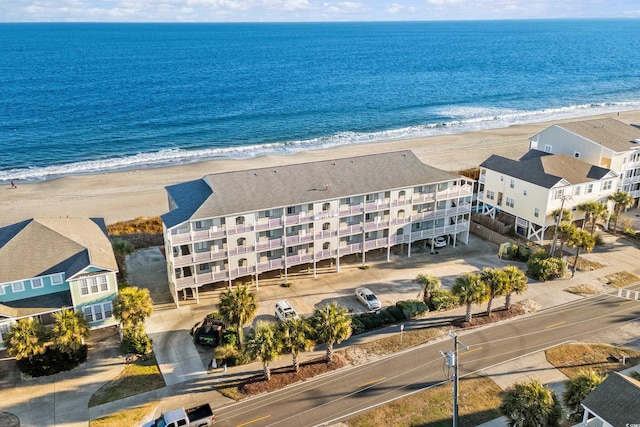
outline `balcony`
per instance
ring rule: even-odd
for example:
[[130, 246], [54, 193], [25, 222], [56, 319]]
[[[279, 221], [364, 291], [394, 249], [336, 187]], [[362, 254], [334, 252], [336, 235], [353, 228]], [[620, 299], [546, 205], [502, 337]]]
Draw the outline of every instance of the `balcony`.
[[257, 268], [257, 272], [261, 272], [270, 271], [275, 269], [279, 269], [283, 267], [283, 259], [279, 258], [277, 259], [270, 260], [266, 262], [262, 262], [258, 263]]
[[369, 222], [365, 222], [364, 227], [366, 231], [376, 230], [388, 228], [389, 224], [389, 221], [373, 221]]
[[283, 239], [281, 238], [277, 238], [275, 239], [271, 239], [266, 241], [258, 242], [256, 245], [256, 251], [260, 251], [281, 248], [283, 245]]
[[380, 200], [378, 201], [371, 202], [365, 204], [365, 212], [372, 212], [387, 209], [391, 206], [389, 200]]
[[336, 250], [326, 249], [328, 250], [324, 250], [316, 252], [316, 259], [317, 261], [336, 257]]
[[221, 271], [217, 272], [209, 272], [186, 277], [178, 278], [176, 280], [176, 290], [180, 290], [191, 287], [226, 280], [228, 279], [228, 273], [225, 271]]
[[363, 210], [361, 205], [343, 205], [345, 206], [340, 206], [339, 214], [342, 216], [347, 216], [362, 213]]
[[250, 245], [246, 246], [239, 246], [228, 250], [229, 256], [245, 254], [254, 252], [255, 248], [254, 246]]
[[308, 235], [301, 234], [297, 235], [287, 236], [285, 240], [287, 246], [293, 245], [301, 243], [309, 242], [313, 240], [313, 235]]
[[288, 267], [296, 265], [305, 264], [312, 262], [313, 262], [313, 254], [311, 253], [306, 253], [304, 254], [294, 255], [286, 257], [286, 264]]
[[246, 267], [241, 267], [230, 270], [229, 274], [231, 279], [241, 277], [253, 274], [256, 270], [256, 266], [244, 266]]
[[359, 233], [361, 233], [363, 228], [361, 224], [357, 224], [353, 225], [347, 226], [342, 226], [339, 230], [339, 235], [341, 236]]
[[435, 194], [433, 193], [416, 193], [418, 194], [414, 194], [412, 201], [413, 204], [418, 204], [426, 202], [430, 202], [435, 200]]
[[327, 218], [333, 217], [337, 217], [338, 216], [338, 212], [336, 211], [323, 211], [321, 212], [316, 214], [313, 218], [315, 220], [321, 220]]
[[197, 230], [192, 232], [192, 240], [196, 241], [199, 240], [208, 240], [216, 238], [220, 238], [225, 236], [225, 229], [220, 227], [212, 228], [202, 230]]
[[393, 207], [404, 206], [409, 205], [411, 204], [411, 200], [407, 198], [402, 198], [404, 199], [392, 200], [390, 206]]
[[256, 231], [265, 230], [276, 228], [280, 228], [283, 226], [283, 222], [282, 218], [278, 217], [279, 218], [271, 218], [258, 220], [255, 225], [255, 229]]
[[193, 253], [193, 262], [200, 262], [218, 260], [226, 258], [227, 254], [226, 250], [218, 250], [214, 251], [210, 251], [197, 253], [199, 252]]
[[406, 224], [410, 222], [411, 221], [411, 217], [400, 217], [398, 218], [394, 218], [390, 220], [390, 225], [397, 225]]
[[380, 248], [387, 247], [388, 243], [388, 239], [386, 238], [379, 238], [381, 239], [367, 240], [365, 243], [365, 250], [368, 250]]
[[227, 234], [230, 235], [241, 233], [254, 231], [254, 229], [253, 225], [249, 224], [245, 224], [243, 225], [239, 225], [232, 227], [228, 227], [227, 230]]
[[318, 239], [336, 237], [338, 234], [339, 233], [335, 230], [324, 230], [320, 232], [315, 234], [315, 238]]
[[315, 217], [312, 212], [300, 212], [302, 213], [291, 215], [287, 215], [285, 218], [285, 225], [294, 225], [306, 223], [313, 221]]
[[353, 243], [355, 244], [344, 245], [346, 246], [341, 246], [338, 250], [339, 257], [340, 256], [342, 256], [355, 253], [361, 253], [362, 251], [362, 243]]

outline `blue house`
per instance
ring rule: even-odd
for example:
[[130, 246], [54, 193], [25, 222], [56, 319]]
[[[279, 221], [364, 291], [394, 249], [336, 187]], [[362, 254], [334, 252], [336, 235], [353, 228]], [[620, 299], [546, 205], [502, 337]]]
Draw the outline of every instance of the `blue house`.
[[29, 317], [35, 318], [45, 325], [53, 323], [53, 313], [69, 308], [82, 312], [89, 322], [91, 330], [118, 324], [111, 311], [118, 292], [116, 274], [118, 270], [116, 261], [103, 218], [34, 218], [0, 228], [0, 348], [4, 347], [3, 342], [12, 324], [19, 319]]

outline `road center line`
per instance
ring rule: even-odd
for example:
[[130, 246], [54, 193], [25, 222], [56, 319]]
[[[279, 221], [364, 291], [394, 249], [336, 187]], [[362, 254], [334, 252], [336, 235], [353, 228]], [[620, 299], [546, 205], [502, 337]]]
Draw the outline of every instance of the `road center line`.
[[259, 421], [269, 418], [272, 415], [268, 415], [261, 417], [238, 425], [235, 427], [242, 427], [256, 422]]
[[471, 353], [475, 351], [478, 351], [482, 349], [484, 347], [475, 347], [475, 348], [462, 352], [463, 356], [464, 355]]
[[561, 325], [566, 323], [566, 321], [561, 321], [563, 322], [559, 322], [551, 325], [546, 326], [545, 329], [550, 329]]
[[367, 386], [381, 381], [386, 379], [386, 377], [383, 377], [370, 381], [369, 382], [358, 385], [357, 388], [362, 388]]

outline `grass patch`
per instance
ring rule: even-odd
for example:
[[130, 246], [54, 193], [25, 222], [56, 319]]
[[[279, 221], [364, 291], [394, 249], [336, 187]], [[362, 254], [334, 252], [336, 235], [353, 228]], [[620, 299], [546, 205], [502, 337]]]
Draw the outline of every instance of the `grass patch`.
[[[374, 425], [391, 426], [409, 426], [450, 427], [453, 409], [452, 394], [452, 383], [448, 383], [428, 389], [366, 412], [348, 420], [346, 424], [350, 427], [366, 427]], [[487, 422], [500, 416], [498, 408], [501, 402], [499, 395], [501, 390], [490, 378], [479, 376], [470, 376], [461, 379], [459, 386], [459, 425], [472, 427]]]
[[570, 287], [565, 289], [565, 291], [573, 294], [580, 295], [593, 295], [598, 294], [601, 292], [597, 288], [591, 285], [587, 284], [581, 284], [579, 285]]
[[162, 221], [160, 217], [139, 217], [133, 220], [118, 222], [107, 226], [108, 235], [115, 236], [141, 233], [156, 234], [163, 234]]
[[155, 355], [152, 354], [139, 358], [133, 362], [125, 365], [124, 369], [116, 378], [104, 385], [93, 394], [89, 402], [89, 407], [95, 406], [163, 387], [165, 383], [156, 362]]
[[[576, 269], [580, 271], [592, 271], [602, 268], [606, 265], [598, 262], [592, 261], [587, 260], [582, 257], [579, 257]], [[568, 266], [572, 266], [575, 261], [575, 256], [571, 255], [567, 257]]]
[[145, 416], [150, 413], [153, 407], [156, 403], [151, 403], [146, 405], [126, 410], [104, 417], [89, 421], [89, 427], [115, 427], [139, 425]]
[[[587, 344], [578, 343], [574, 344], [566, 344], [552, 348], [546, 351], [546, 357], [547, 361], [558, 369], [569, 378], [575, 378], [581, 370], [585, 370], [592, 369], [600, 375], [606, 375], [613, 371], [617, 371], [640, 363], [640, 351], [629, 348], [618, 347], [604, 344]], [[628, 358], [625, 366], [616, 359], [624, 354]]]
[[624, 287], [640, 281], [639, 277], [629, 272], [625, 271], [621, 271], [604, 277], [603, 280], [607, 285], [612, 286], [618, 288]]

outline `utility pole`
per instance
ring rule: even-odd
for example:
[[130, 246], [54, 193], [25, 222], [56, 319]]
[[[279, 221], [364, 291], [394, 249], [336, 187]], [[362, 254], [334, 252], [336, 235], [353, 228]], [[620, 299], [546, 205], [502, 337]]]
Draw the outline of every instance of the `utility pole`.
[[[457, 335], [451, 331], [448, 333], [453, 340], [453, 350], [448, 352], [445, 356], [444, 352], [440, 352], [441, 356], [445, 357], [447, 362], [447, 366], [454, 369], [452, 377], [453, 381], [453, 427], [458, 427], [458, 412], [459, 404], [458, 406], [459, 372], [459, 348], [458, 350], [459, 343]], [[464, 346], [465, 351], [469, 349], [469, 346]]]
[[561, 201], [561, 205], [559, 213], [556, 216], [555, 226], [552, 244], [550, 252], [550, 256], [554, 256], [557, 242], [557, 240], [559, 224], [561, 220], [563, 213], [563, 209], [565, 201], [571, 199], [571, 195], [562, 195], [564, 196], [560, 196]]

